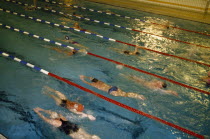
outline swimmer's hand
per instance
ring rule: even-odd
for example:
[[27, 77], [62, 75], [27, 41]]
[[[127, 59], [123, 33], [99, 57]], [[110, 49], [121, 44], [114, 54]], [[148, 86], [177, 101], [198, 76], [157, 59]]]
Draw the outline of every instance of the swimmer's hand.
[[82, 55], [86, 55], [88, 53], [85, 49], [82, 49], [78, 50], [78, 52], [84, 54]]
[[91, 115], [87, 115], [88, 118], [93, 121], [93, 120], [97, 120], [96, 119], [95, 117]]
[[33, 109], [36, 113], [43, 110], [42, 108], [38, 107], [37, 107]]
[[142, 95], [138, 95], [137, 97], [138, 99], [145, 100], [146, 98]]
[[165, 92], [175, 96], [178, 96], [178, 93], [175, 91], [169, 90]]
[[83, 118], [87, 117], [88, 118], [93, 121], [94, 120], [95, 120], [97, 119], [93, 116], [88, 114], [82, 113], [80, 113]]
[[99, 139], [101, 138], [96, 135], [94, 135], [93, 134], [92, 139]]
[[84, 80], [85, 76], [84, 75], [80, 75], [80, 79], [83, 80]]

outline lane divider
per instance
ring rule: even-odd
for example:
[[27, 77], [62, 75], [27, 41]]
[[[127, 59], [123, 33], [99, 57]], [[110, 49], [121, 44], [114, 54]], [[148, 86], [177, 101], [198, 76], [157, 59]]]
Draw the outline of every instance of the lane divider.
[[93, 22], [106, 25], [115, 27], [125, 29], [131, 31], [140, 32], [146, 34], [148, 34], [152, 36], [155, 36], [163, 38], [174, 41], [187, 44], [190, 45], [199, 47], [206, 48], [210, 49], [210, 47], [202, 45], [192, 43], [185, 41], [180, 40], [167, 37], [160, 35], [155, 34], [143, 31], [136, 29], [134, 29], [118, 25], [102, 21], [92, 19], [85, 17], [77, 16], [65, 13], [62, 12], [62, 14], [59, 12], [55, 10], [53, 10], [42, 8], [42, 10], [44, 10], [59, 14], [64, 15], [71, 17], [76, 17], [76, 18], [84, 20]]
[[133, 19], [137, 21], [141, 21], [141, 22], [153, 24], [162, 26], [167, 27], [173, 28], [185, 31], [199, 34], [207, 36], [210, 36], [210, 34], [200, 32], [186, 29], [181, 28], [174, 26], [169, 25], [171, 26], [169, 26], [165, 25], [152, 22], [148, 22], [140, 19], [127, 16], [117, 14], [108, 12], [100, 11], [101, 10], [90, 9], [88, 8], [75, 5], [67, 4], [60, 2], [46, 0], [42, 0], [49, 3], [63, 5], [67, 6], [71, 6], [71, 7], [80, 9], [85, 10], [92, 12], [96, 12], [97, 13], [110, 15], [120, 17], [127, 19]]
[[128, 43], [121, 41], [106, 37], [102, 36], [97, 34], [91, 33], [87, 31], [76, 29], [75, 29], [71, 27], [66, 26], [51, 22], [36, 18], [22, 14], [15, 12], [14, 12], [0, 8], [0, 11], [2, 11], [16, 15], [21, 16], [19, 17], [24, 17], [24, 18], [33, 20], [37, 22], [43, 23], [54, 26], [59, 27], [70, 30], [71, 32], [71, 30], [83, 33], [90, 35], [91, 35], [107, 40], [120, 43], [130, 46], [137, 47], [140, 49], [142, 49], [153, 52], [163, 55], [176, 58], [190, 62], [195, 63], [206, 66], [210, 67], [210, 64], [208, 64], [201, 62], [185, 58], [170, 54], [154, 50], [144, 47]]
[[177, 125], [166, 121], [159, 118], [146, 113], [134, 108], [119, 102], [97, 93], [93, 91], [79, 85], [75, 83], [61, 77], [46, 70], [36, 66], [30, 63], [24, 61], [16, 57], [1, 51], [0, 50], [0, 54], [5, 57], [7, 57], [13, 60], [38, 71], [44, 74], [52, 77], [66, 83], [70, 85], [78, 88], [84, 91], [92, 94], [100, 98], [118, 106], [122, 108], [126, 109], [130, 111], [146, 117], [152, 119], [161, 123], [167, 125], [183, 132], [195, 137], [202, 139], [204, 139], [204, 136], [196, 133], [194, 132]]
[[[100, 59], [101, 59], [117, 64], [117, 65], [121, 65], [130, 69], [146, 74], [156, 77], [169, 82], [179, 85], [183, 87], [191, 89], [205, 94], [210, 95], [210, 92], [205, 91], [188, 85], [172, 80], [155, 74], [139, 69], [131, 66], [114, 60], [101, 56], [88, 52], [87, 53], [88, 55], [96, 57]], [[59, 46], [66, 47], [70, 49], [71, 49], [80, 50], [73, 47], [62, 44], [58, 42], [56, 42], [52, 40], [50, 40], [46, 38], [41, 37], [37, 35], [35, 35], [31, 33], [24, 31], [21, 30], [4, 24], [0, 23], [0, 26], [4, 27], [11, 30], [21, 33], [25, 35], [27, 35], [35, 38], [38, 39], [54, 44]]]
[[[48, 11], [54, 13], [62, 15], [66, 17], [66, 16], [71, 17], [76, 17], [76, 18], [84, 20], [89, 21], [96, 23], [102, 24], [106, 25], [120, 28], [125, 29], [131, 31], [139, 32], [147, 34], [154, 36], [160, 37], [163, 38], [174, 41], [187, 44], [189, 45], [205, 48], [210, 49], [210, 47], [202, 45], [190, 43], [190, 42], [183, 41], [176, 39], [171, 38], [160, 35], [155, 35], [157, 34], [150, 33], [143, 31], [135, 29], [130, 29], [132, 28], [125, 27], [118, 25], [113, 24], [106, 22], [101, 21], [87, 18], [79, 16], [69, 14], [62, 12], [60, 12], [55, 10], [39, 7], [37, 7], [37, 9], [42, 10]], [[21, 3], [24, 4], [26, 3]], [[8, 0], [10, 1], [12, 0]]]

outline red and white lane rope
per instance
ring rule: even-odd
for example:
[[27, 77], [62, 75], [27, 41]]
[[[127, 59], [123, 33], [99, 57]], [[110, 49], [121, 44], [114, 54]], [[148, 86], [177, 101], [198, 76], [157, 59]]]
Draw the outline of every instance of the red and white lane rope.
[[52, 77], [57, 79], [70, 85], [78, 88], [84, 91], [92, 94], [100, 98], [118, 106], [121, 107], [130, 111], [138, 114], [149, 118], [159, 122], [163, 124], [167, 125], [183, 132], [195, 137], [202, 139], [204, 139], [204, 136], [196, 133], [187, 129], [184, 128], [172, 123], [166, 121], [159, 118], [146, 113], [136, 109], [124, 104], [117, 101], [104, 96], [86, 88], [79, 85], [75, 83], [61, 77], [48, 71], [38, 67], [30, 63], [24, 61], [18, 58], [4, 52], [0, 51], [0, 54], [5, 57], [7, 57], [15, 61], [27, 66], [36, 70], [44, 74]]

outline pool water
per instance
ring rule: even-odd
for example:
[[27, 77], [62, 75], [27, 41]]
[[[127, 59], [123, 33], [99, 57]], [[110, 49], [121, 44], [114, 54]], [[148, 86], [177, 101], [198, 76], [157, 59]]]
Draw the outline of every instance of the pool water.
[[[69, 137], [47, 124], [34, 113], [33, 108], [38, 107], [59, 112], [91, 134], [95, 134], [104, 139], [127, 139], [131, 138], [148, 139], [154, 139], [194, 138], [194, 137], [173, 128], [110, 103], [84, 91], [52, 78], [4, 57], [0, 57], [0, 115], [0, 133], [11, 139], [15, 138], [53, 138], [57, 139]], [[150, 80], [158, 78], [126, 68], [119, 68], [116, 64], [88, 55], [84, 55], [80, 54], [72, 56], [68, 56], [48, 48], [57, 46], [13, 31], [2, 27], [0, 29], [0, 51], [6, 52], [21, 59], [78, 84], [84, 87], [134, 108], [185, 128], [199, 134], [210, 137], [210, 110], [209, 95], [202, 93], [168, 82], [168, 89], [176, 91], [179, 95], [178, 97], [162, 94], [148, 89], [136, 83], [122, 77], [121, 74], [134, 75]], [[70, 31], [34, 21], [0, 11], [0, 22], [7, 25], [56, 41], [69, 45], [68, 43], [60, 41], [68, 34], [73, 40], [87, 47], [89, 52], [109, 58], [132, 66], [209, 92], [210, 90], [200, 79], [210, 70], [209, 67], [143, 50], [139, 50], [140, 56], [127, 56], [118, 52], [125, 50], [134, 50], [133, 47], [118, 43], [105, 40], [97, 37], [74, 31]], [[81, 27], [96, 32], [100, 35], [152, 49], [205, 63], [210, 65], [210, 50], [207, 48], [203, 48], [173, 41], [143, 33], [133, 32], [126, 30], [77, 19], [75, 18], [68, 19], [59, 15], [39, 10], [33, 11], [25, 11], [23, 6], [3, 1], [0, 1], [0, 8], [2, 8], [56, 23], [72, 27], [75, 22], [79, 23]], [[58, 11], [64, 11], [71, 14], [74, 13], [90, 18], [140, 30], [192, 43], [210, 47], [210, 41], [209, 36], [206, 36], [171, 28], [167, 30], [165, 28], [138, 21], [86, 11], [79, 9], [74, 9], [48, 4]], [[161, 24], [170, 24], [181, 28], [198, 31], [210, 34], [210, 25], [191, 21], [139, 11], [79, 0], [74, 0], [73, 4], [104, 11], [108, 10], [121, 15], [125, 15], [142, 19], [148, 22], [155, 22]], [[91, 121], [86, 118], [79, 117], [63, 108], [56, 106], [54, 100], [42, 93], [44, 86], [49, 86], [64, 93], [70, 100], [77, 101], [85, 105], [85, 113], [91, 114], [96, 117], [96, 121]], [[127, 92], [135, 92], [143, 95], [147, 98], [144, 101], [130, 98], [116, 97], [85, 84], [79, 79], [79, 75], [84, 75], [98, 78], [108, 84], [117, 86]], [[43, 6], [47, 3], [39, 1], [38, 6]], [[26, 0], [24, 2], [32, 4], [32, 1]], [[71, 44], [74, 48], [78, 47]]]

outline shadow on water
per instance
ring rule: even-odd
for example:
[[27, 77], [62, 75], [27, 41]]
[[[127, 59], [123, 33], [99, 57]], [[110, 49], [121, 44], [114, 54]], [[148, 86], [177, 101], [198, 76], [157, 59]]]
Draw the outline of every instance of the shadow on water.
[[45, 134], [41, 134], [42, 132], [39, 127], [33, 119], [33, 115], [27, 110], [31, 110], [25, 106], [22, 105], [11, 100], [12, 99], [14, 99], [12, 98], [17, 96], [13, 95], [12, 95], [5, 91], [0, 91], [0, 97], [1, 95], [0, 100], [1, 106], [2, 106], [9, 109], [16, 114], [20, 115], [19, 116], [18, 119], [22, 121], [28, 123], [32, 131], [34, 131], [39, 138], [47, 138], [47, 137], [43, 135]]
[[[97, 106], [93, 105], [95, 106], [90, 106], [94, 109], [100, 113], [100, 114], [103, 113], [102, 115], [107, 115], [105, 116], [111, 115], [115, 117], [119, 120], [121, 120], [121, 122], [116, 122], [116, 120], [111, 120], [111, 119], [104, 116], [99, 115], [98, 114], [97, 119], [100, 120], [107, 122], [112, 125], [116, 128], [117, 128], [124, 131], [129, 132], [132, 136], [133, 139], [136, 139], [137, 138], [146, 131], [146, 127], [142, 127], [141, 123], [142, 121], [142, 119], [140, 119], [132, 120], [119, 114], [107, 109], [103, 107]], [[125, 122], [123, 123], [122, 120], [127, 122]]]

